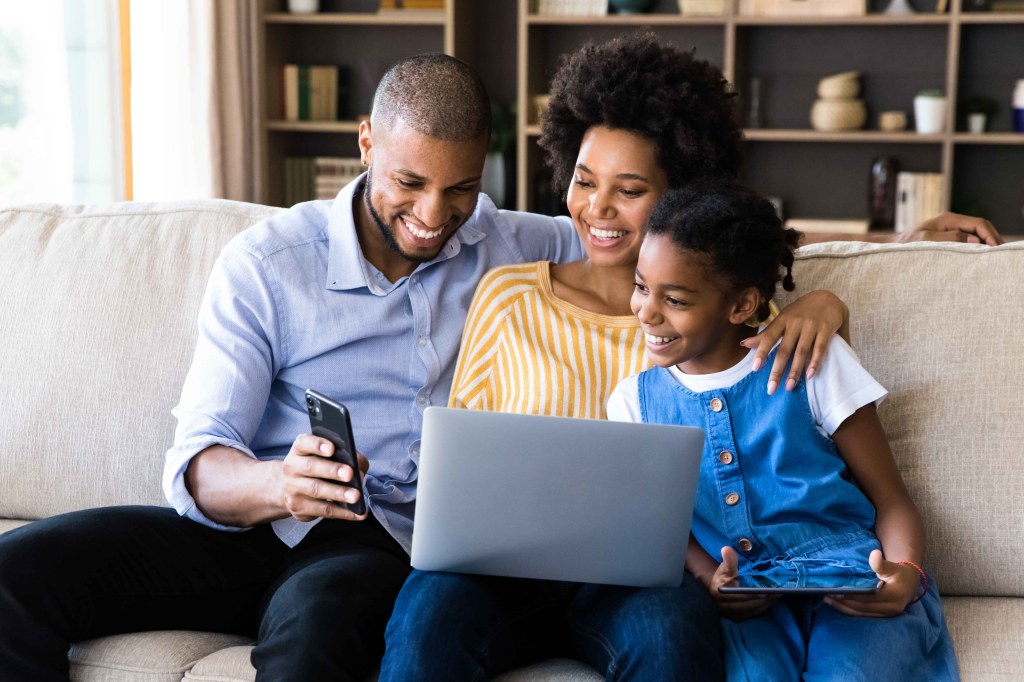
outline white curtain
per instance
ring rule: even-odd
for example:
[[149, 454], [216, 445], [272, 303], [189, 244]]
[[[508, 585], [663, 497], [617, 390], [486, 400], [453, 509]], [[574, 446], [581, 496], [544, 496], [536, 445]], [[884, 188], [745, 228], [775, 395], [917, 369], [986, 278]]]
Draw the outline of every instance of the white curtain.
[[153, 2], [149, 0], [137, 0], [130, 4], [132, 81], [131, 86], [133, 172], [134, 200], [148, 201], [213, 197], [207, 111], [211, 60], [206, 48], [210, 29], [206, 0], [185, 0], [173, 2]]
[[253, 202], [257, 194], [255, 181], [260, 155], [253, 84], [252, 49], [255, 6], [248, 0], [180, 0], [173, 2], [134, 0], [131, 4], [132, 116], [134, 199], [144, 201], [219, 197]]

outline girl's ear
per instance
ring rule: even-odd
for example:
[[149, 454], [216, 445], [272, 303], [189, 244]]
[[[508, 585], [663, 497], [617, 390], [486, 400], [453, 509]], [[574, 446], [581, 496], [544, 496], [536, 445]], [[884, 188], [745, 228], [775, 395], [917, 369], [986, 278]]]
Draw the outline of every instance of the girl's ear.
[[734, 299], [733, 303], [729, 316], [729, 320], [731, 324], [743, 324], [753, 317], [755, 318], [761, 304], [761, 295], [759, 291], [756, 287], [750, 287], [741, 291]]

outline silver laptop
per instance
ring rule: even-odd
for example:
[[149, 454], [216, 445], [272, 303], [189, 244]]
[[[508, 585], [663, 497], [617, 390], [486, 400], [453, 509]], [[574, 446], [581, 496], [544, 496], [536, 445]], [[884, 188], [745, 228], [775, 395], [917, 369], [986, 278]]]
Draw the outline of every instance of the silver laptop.
[[424, 413], [416, 510], [411, 557], [415, 569], [634, 586], [677, 586], [681, 583], [704, 438], [702, 429], [674, 426], [640, 424], [430, 407]]

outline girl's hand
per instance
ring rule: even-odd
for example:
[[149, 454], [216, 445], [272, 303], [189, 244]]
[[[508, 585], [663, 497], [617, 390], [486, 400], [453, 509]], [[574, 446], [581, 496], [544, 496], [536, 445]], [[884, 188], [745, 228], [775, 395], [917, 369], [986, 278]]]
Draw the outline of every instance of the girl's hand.
[[920, 574], [914, 567], [884, 560], [881, 550], [873, 550], [869, 557], [869, 564], [883, 584], [874, 595], [834, 595], [826, 597], [824, 601], [837, 610], [850, 616], [880, 617], [891, 617], [901, 615], [908, 605], [916, 596], [920, 588]]
[[769, 395], [774, 394], [782, 379], [787, 363], [792, 355], [792, 362], [786, 383], [786, 390], [793, 390], [805, 368], [808, 380], [812, 377], [820, 364], [830, 339], [837, 331], [841, 333], [847, 329], [849, 312], [847, 306], [831, 292], [820, 290], [806, 294], [790, 304], [759, 334], [748, 338], [741, 342], [747, 348], [756, 348], [753, 364], [754, 371], [758, 370], [773, 347], [781, 339], [770, 374], [767, 389]]
[[763, 597], [755, 595], [739, 594], [724, 594], [719, 591], [720, 586], [729, 583], [735, 579], [738, 573], [738, 554], [730, 547], [726, 546], [721, 549], [722, 560], [711, 579], [709, 590], [712, 598], [715, 602], [721, 615], [734, 620], [740, 620], [755, 617], [765, 612], [777, 601], [778, 597]]

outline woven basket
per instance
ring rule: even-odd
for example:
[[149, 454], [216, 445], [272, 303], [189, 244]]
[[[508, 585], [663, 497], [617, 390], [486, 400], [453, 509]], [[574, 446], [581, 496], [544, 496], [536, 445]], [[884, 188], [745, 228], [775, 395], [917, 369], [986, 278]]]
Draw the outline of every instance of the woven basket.
[[812, 126], [815, 130], [829, 132], [856, 130], [863, 128], [867, 118], [867, 113], [863, 100], [857, 99], [819, 99], [813, 104], [810, 118]]
[[817, 91], [820, 98], [825, 99], [853, 99], [859, 96], [860, 92], [860, 73], [856, 71], [850, 71], [827, 77], [819, 81]]

